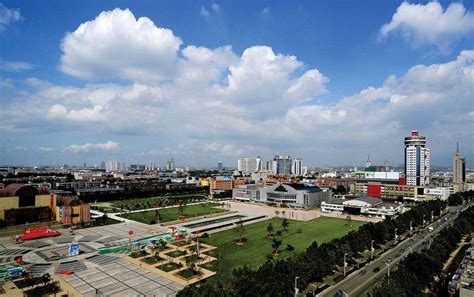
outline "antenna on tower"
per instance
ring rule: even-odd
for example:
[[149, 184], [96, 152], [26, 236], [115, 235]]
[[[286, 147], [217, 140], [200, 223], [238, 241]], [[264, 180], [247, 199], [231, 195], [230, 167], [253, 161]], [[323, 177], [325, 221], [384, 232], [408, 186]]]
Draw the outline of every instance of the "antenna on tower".
[[457, 145], [456, 154], [460, 154], [459, 146], [459, 142], [457, 142]]

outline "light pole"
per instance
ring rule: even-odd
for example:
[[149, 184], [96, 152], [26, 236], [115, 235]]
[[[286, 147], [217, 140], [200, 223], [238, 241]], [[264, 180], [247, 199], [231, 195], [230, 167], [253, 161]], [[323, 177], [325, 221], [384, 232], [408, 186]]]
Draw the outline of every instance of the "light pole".
[[412, 226], [413, 221], [410, 221], [410, 236], [412, 236], [413, 227]]
[[374, 251], [373, 244], [375, 240], [371, 240], [371, 259], [373, 259], [373, 255]]
[[388, 279], [388, 283], [390, 280], [390, 263], [384, 263], [387, 265], [388, 269], [388, 275], [387, 273]]
[[294, 285], [295, 295], [293, 296], [297, 297], [297, 295], [299, 291], [297, 287], [297, 281], [299, 278], [297, 275], [295, 278], [295, 283]]
[[431, 211], [431, 222], [433, 222], [434, 216], [434, 211]]
[[346, 257], [347, 253], [344, 253], [344, 257], [343, 270], [343, 274], [345, 278], [346, 275], [346, 268], [347, 264], [346, 261]]
[[398, 228], [395, 228], [395, 233], [394, 231], [395, 235], [394, 233], [394, 240], [396, 244], [397, 241], [397, 232]]
[[425, 224], [425, 215], [423, 215], [423, 228]]

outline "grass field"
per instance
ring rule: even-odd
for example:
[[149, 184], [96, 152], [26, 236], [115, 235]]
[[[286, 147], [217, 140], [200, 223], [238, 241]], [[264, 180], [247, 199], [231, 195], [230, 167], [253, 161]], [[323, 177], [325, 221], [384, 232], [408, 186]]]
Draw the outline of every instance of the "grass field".
[[[204, 204], [191, 205], [185, 206], [183, 213], [185, 217], [190, 218], [194, 218], [194, 217], [223, 212], [225, 211], [223, 209], [213, 208], [219, 204], [213, 203], [202, 203]], [[156, 213], [153, 209], [152, 211], [136, 212], [135, 213], [123, 214], [122, 217], [144, 223], [148, 224], [152, 221], [156, 221], [158, 223], [156, 219]], [[159, 222], [160, 223], [176, 220], [179, 218], [179, 207], [174, 207], [172, 208], [167, 208], [159, 210], [161, 218]]]
[[131, 210], [140, 209], [153, 208], [159, 203], [165, 206], [176, 204], [178, 200], [182, 199], [188, 201], [195, 201], [207, 199], [207, 193], [193, 193], [195, 194], [173, 195], [163, 196], [132, 199], [120, 200], [114, 201], [109, 204], [117, 209], [114, 210], [117, 211], [121, 207], [124, 209], [133, 209]]
[[[276, 218], [252, 224], [245, 226], [245, 233], [246, 243], [241, 246], [236, 245], [234, 241], [238, 239], [238, 233], [234, 230], [229, 230], [212, 234], [209, 239], [203, 239], [202, 241], [218, 247], [213, 256], [220, 259], [220, 273], [210, 279], [211, 283], [219, 280], [224, 283], [231, 278], [233, 269], [242, 266], [247, 265], [253, 268], [257, 268], [263, 264], [266, 260], [268, 255], [272, 252], [271, 240], [267, 238], [267, 227], [271, 221], [274, 228], [275, 232], [283, 229], [281, 225], [282, 219]], [[364, 222], [352, 221], [353, 228], [346, 226], [346, 220], [333, 218], [322, 217], [308, 222], [294, 221], [289, 221], [288, 233], [282, 232], [282, 236], [275, 236], [277, 240], [282, 240], [280, 255], [274, 258], [278, 259], [285, 258], [299, 253], [305, 250], [314, 240], [320, 244], [342, 236], [353, 230], [358, 229]], [[294, 247], [294, 251], [286, 251], [287, 244], [291, 244]], [[297, 233], [298, 229], [301, 229], [301, 233]]]

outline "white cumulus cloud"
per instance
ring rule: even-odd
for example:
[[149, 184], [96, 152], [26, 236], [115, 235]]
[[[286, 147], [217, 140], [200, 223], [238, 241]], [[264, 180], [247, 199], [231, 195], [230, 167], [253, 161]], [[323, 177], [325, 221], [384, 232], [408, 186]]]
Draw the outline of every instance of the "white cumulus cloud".
[[201, 6], [200, 15], [201, 15], [206, 17], [210, 15], [209, 11], [203, 6]]
[[391, 21], [382, 26], [379, 33], [381, 38], [386, 38], [389, 34], [399, 32], [405, 40], [411, 43], [414, 47], [418, 47], [426, 45], [433, 45], [443, 52], [449, 52], [452, 43], [464, 37], [472, 36], [474, 32], [474, 12], [470, 11], [466, 11], [462, 3], [452, 3], [444, 10], [439, 2], [430, 2], [426, 4], [412, 4], [408, 2], [403, 2], [398, 8]]
[[0, 32], [5, 30], [6, 26], [7, 26], [11, 23], [16, 22], [22, 20], [22, 17], [19, 10], [17, 9], [11, 9], [7, 8], [4, 4], [0, 3]]
[[145, 17], [136, 18], [130, 10], [115, 9], [111, 11], [104, 11], [93, 20], [83, 23], [73, 32], [67, 34], [62, 43], [63, 54], [61, 58], [60, 69], [70, 75], [89, 80], [103, 80], [113, 78], [136, 81], [163, 80], [170, 78], [173, 73], [178, 51], [182, 42], [180, 38], [174, 36], [171, 30], [157, 27], [149, 18]]
[[94, 150], [98, 150], [105, 151], [115, 150], [119, 148], [120, 144], [117, 142], [111, 141], [107, 141], [109, 142], [93, 144], [93, 143], [78, 144], [74, 144], [66, 148], [67, 151], [74, 152], [74, 153], [87, 152]]
[[0, 61], [0, 71], [11, 72], [21, 72], [29, 70], [31, 70], [35, 67], [32, 64], [24, 62], [16, 62], [4, 61]]

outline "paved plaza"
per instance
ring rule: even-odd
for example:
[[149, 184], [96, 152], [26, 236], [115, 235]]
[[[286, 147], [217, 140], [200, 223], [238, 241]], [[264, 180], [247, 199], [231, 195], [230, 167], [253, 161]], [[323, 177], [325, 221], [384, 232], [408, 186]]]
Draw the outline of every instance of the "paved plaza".
[[67, 291], [68, 285], [74, 288], [74, 292], [67, 292], [70, 294], [76, 292], [84, 296], [165, 296], [175, 296], [177, 292], [183, 288], [183, 286], [164, 277], [151, 272], [146, 269], [123, 260], [120, 260], [109, 264], [95, 267], [66, 276], [60, 276], [61, 280], [66, 283], [65, 290]]
[[[96, 252], [102, 248], [109, 246], [128, 247], [129, 231], [133, 231], [132, 240], [149, 236], [155, 233], [166, 231], [167, 227], [153, 226], [131, 222], [75, 230], [73, 235], [67, 230], [63, 230], [60, 236], [29, 241], [16, 245], [10, 237], [0, 238], [0, 264], [14, 263], [17, 256], [22, 256], [33, 276], [38, 277], [45, 273], [50, 273], [56, 280], [60, 281], [62, 289], [70, 296], [174, 296], [183, 286], [165, 277], [156, 274], [124, 259], [128, 253], [127, 249], [103, 255]], [[78, 256], [67, 257], [67, 247], [72, 241], [80, 243], [82, 251]], [[68, 275], [61, 275], [65, 271], [74, 273]]]

